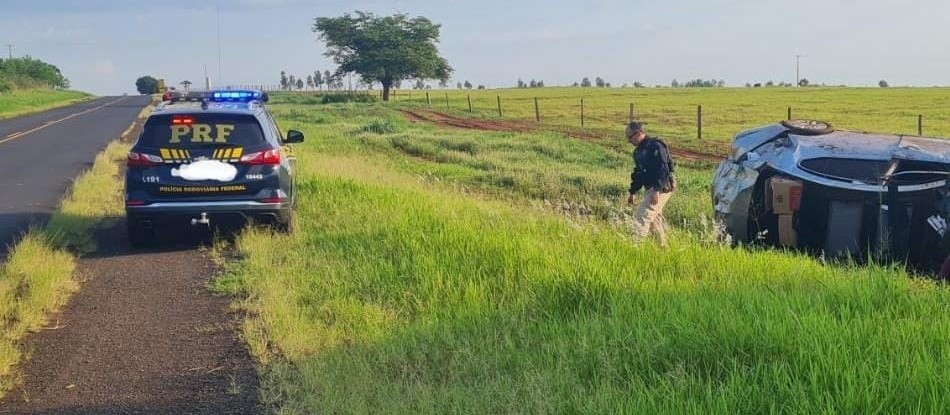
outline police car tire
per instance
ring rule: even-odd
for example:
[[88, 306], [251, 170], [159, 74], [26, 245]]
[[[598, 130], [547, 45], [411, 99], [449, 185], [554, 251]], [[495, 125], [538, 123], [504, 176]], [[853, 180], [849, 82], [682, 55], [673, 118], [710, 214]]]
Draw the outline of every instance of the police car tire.
[[294, 224], [295, 220], [295, 216], [292, 211], [286, 218], [285, 220], [277, 222], [275, 227], [276, 231], [280, 233], [289, 234], [293, 232]]

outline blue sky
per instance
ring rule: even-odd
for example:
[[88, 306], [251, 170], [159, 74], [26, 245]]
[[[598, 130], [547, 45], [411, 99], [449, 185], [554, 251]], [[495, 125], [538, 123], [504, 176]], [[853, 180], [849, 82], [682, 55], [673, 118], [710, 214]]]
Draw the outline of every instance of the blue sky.
[[601, 76], [616, 85], [626, 83], [669, 84], [672, 79], [723, 78], [732, 86], [751, 81], [794, 81], [796, 54], [802, 54], [802, 77], [829, 84], [874, 85], [882, 78], [894, 85], [950, 85], [950, 25], [950, 2], [943, 0], [652, 0], [527, 1], [407, 0], [403, 1], [325, 0], [1, 0], [0, 5], [0, 44], [16, 42], [15, 55], [31, 55], [59, 65], [76, 88], [100, 94], [134, 92], [134, 80], [145, 73], [176, 82], [186, 79], [200, 83], [206, 63], [211, 78], [218, 78], [216, 15], [220, 8], [222, 43], [221, 83], [276, 83], [281, 70], [304, 76], [316, 69], [334, 69], [333, 63], [323, 56], [324, 49], [310, 30], [314, 18], [361, 10], [384, 14], [399, 12], [426, 16], [443, 25], [440, 50], [456, 70], [454, 79], [492, 86], [511, 86], [519, 77], [544, 79], [547, 85], [570, 84], [585, 76]]

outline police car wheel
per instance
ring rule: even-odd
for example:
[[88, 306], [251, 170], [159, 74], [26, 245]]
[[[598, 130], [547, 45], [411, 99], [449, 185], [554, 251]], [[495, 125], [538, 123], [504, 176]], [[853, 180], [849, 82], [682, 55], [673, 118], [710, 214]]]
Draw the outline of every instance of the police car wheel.
[[280, 233], [289, 234], [293, 232], [295, 215], [293, 213], [289, 213], [283, 220], [279, 221], [275, 224], [275, 230]]

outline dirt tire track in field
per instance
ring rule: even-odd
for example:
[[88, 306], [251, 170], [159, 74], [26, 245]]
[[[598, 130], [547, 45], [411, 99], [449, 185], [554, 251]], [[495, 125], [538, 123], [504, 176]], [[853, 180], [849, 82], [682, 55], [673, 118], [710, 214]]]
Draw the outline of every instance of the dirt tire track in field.
[[212, 261], [193, 246], [180, 246], [162, 250], [131, 251], [126, 240], [123, 222], [101, 233], [98, 241], [100, 252], [79, 261], [79, 275], [87, 280], [62, 312], [50, 319], [50, 327], [27, 339], [33, 350], [31, 360], [21, 365], [24, 384], [10, 392], [0, 407], [0, 413], [32, 414], [260, 414], [259, 385], [253, 361], [237, 333], [240, 316], [228, 312], [229, 299], [211, 295], [206, 286], [216, 271]]
[[[588, 131], [581, 131], [566, 129], [545, 129], [532, 122], [503, 120], [492, 120], [458, 117], [431, 110], [403, 110], [404, 115], [413, 123], [428, 123], [443, 127], [488, 131], [518, 132], [529, 133], [548, 131], [553, 131], [561, 133], [573, 138], [589, 140], [597, 140], [609, 138], [609, 135]], [[676, 157], [689, 160], [721, 161], [724, 157], [720, 155], [677, 148], [671, 148], [671, 153]]]

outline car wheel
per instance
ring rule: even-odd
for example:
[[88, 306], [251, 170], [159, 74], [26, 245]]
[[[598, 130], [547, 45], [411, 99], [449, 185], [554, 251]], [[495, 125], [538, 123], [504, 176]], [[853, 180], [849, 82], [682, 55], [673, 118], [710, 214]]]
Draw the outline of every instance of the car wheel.
[[154, 231], [143, 226], [130, 223], [127, 223], [127, 235], [130, 245], [135, 248], [146, 247], [153, 245], [156, 239], [156, 236]]
[[281, 220], [276, 223], [275, 230], [280, 233], [289, 234], [293, 233], [295, 218], [295, 214], [291, 211]]
[[780, 122], [784, 127], [788, 128], [790, 133], [797, 135], [811, 136], [828, 134], [835, 131], [833, 125], [827, 122], [812, 120], [789, 120]]

